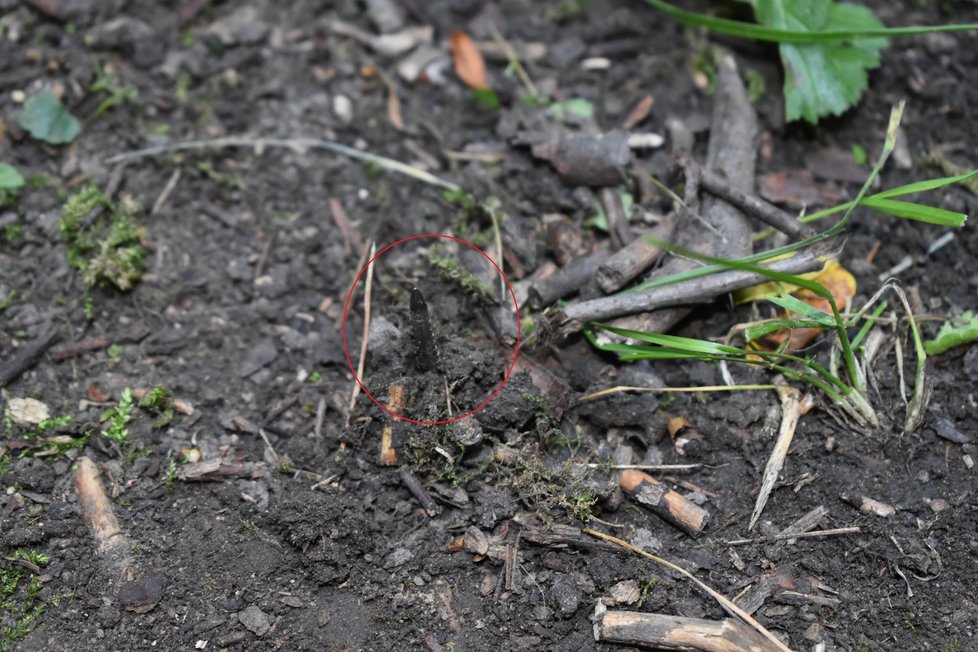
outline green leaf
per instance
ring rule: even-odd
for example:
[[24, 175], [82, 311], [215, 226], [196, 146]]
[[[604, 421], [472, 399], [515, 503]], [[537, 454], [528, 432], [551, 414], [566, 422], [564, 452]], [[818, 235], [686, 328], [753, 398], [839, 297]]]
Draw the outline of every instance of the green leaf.
[[945, 322], [935, 338], [924, 343], [926, 354], [931, 355], [939, 355], [951, 348], [978, 340], [978, 314], [974, 314], [970, 311], [966, 311], [961, 318]]
[[552, 104], [549, 109], [556, 119], [562, 121], [571, 116], [586, 120], [592, 118], [594, 113], [594, 106], [590, 101], [580, 98], [575, 98]]
[[7, 190], [18, 190], [24, 186], [25, 181], [22, 175], [12, 166], [6, 163], [0, 163], [0, 191]]
[[50, 91], [44, 91], [33, 96], [26, 101], [18, 119], [20, 126], [30, 133], [36, 139], [53, 144], [62, 144], [69, 143], [77, 137], [81, 129], [79, 121], [69, 113], [62, 103]]
[[[784, 90], [786, 119], [790, 121], [802, 118], [813, 124], [822, 116], [840, 114], [858, 101], [867, 84], [867, 70], [877, 67], [880, 62], [880, 51], [888, 45], [886, 38], [856, 38], [851, 40], [826, 43], [800, 44], [782, 43], [779, 47], [785, 74]], [[803, 3], [787, 0], [750, 0], [759, 24], [799, 32], [878, 29], [883, 25], [868, 8], [846, 3], [834, 3], [829, 0], [811, 0]]]

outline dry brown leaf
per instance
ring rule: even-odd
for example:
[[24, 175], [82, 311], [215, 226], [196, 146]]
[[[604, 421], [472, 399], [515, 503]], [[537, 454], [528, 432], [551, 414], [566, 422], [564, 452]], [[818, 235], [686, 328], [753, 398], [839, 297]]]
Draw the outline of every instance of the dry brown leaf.
[[485, 63], [482, 55], [474, 41], [465, 33], [456, 29], [452, 34], [450, 46], [455, 62], [455, 71], [457, 76], [468, 86], [473, 89], [482, 90], [491, 88], [488, 81]]
[[679, 432], [686, 428], [690, 427], [692, 425], [682, 416], [672, 417], [668, 422], [667, 429], [670, 437], [674, 439]]
[[[856, 281], [852, 274], [835, 260], [828, 262], [820, 273], [816, 275], [813, 279], [829, 290], [839, 310], [844, 311], [855, 294], [856, 290]], [[789, 352], [801, 350], [823, 330], [818, 328], [798, 328], [790, 331], [790, 338], [787, 350]], [[806, 290], [801, 290], [794, 293], [797, 298], [827, 314], [833, 314], [828, 301]], [[767, 342], [778, 345], [788, 338], [788, 331], [783, 330], [771, 334], [765, 338]]]

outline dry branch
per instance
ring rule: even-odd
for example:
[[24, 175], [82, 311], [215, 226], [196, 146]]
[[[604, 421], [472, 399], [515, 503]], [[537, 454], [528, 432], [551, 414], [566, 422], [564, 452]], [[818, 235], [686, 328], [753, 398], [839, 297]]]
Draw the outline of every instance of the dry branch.
[[[597, 271], [597, 281], [600, 288], [606, 293], [614, 292], [622, 288], [652, 266], [662, 256], [663, 250], [642, 235], [632, 241], [601, 264]], [[671, 216], [667, 216], [647, 234], [655, 239], [667, 241], [671, 238], [675, 225], [675, 219]]]
[[78, 459], [75, 466], [74, 480], [82, 511], [82, 517], [92, 533], [98, 553], [103, 557], [116, 579], [128, 579], [129, 569], [132, 563], [130, 542], [120, 525], [100, 479], [98, 469], [90, 459], [83, 456]]
[[597, 641], [645, 646], [657, 649], [684, 652], [775, 652], [780, 650], [768, 640], [737, 620], [727, 619], [717, 621], [629, 611], [606, 611], [600, 613], [595, 614], [594, 635]]
[[[397, 464], [397, 453], [393, 446], [393, 422], [383, 425], [379, 457], [381, 465], [388, 466], [392, 466]], [[392, 413], [397, 414], [401, 412], [405, 405], [406, 391], [405, 387], [401, 385], [391, 385], [389, 388], [389, 397], [387, 407]]]
[[619, 485], [624, 492], [641, 504], [692, 536], [697, 536], [705, 525], [709, 515], [707, 511], [688, 500], [677, 492], [670, 489], [651, 476], [636, 469], [627, 469], [620, 474]]
[[[722, 175], [734, 187], [745, 192], [752, 192], [755, 176], [757, 119], [756, 114], [749, 100], [732, 56], [724, 56], [718, 67], [718, 76], [707, 156], [703, 167]], [[750, 254], [752, 247], [751, 225], [743, 214], [725, 201], [714, 197], [705, 197], [699, 212], [692, 203], [686, 217], [678, 226], [676, 245], [708, 255], [724, 258], [739, 258]], [[689, 312], [687, 308], [669, 308], [679, 303], [667, 303], [622, 313], [626, 316], [639, 311], [644, 313], [614, 321], [612, 325], [623, 328], [651, 332], [666, 332]], [[696, 264], [691, 261], [673, 256], [654, 273], [653, 278], [660, 278], [693, 268]]]
[[[579, 330], [583, 322], [601, 320], [666, 307], [710, 302], [720, 295], [764, 282], [768, 279], [762, 274], [737, 270], [714, 274], [706, 277], [654, 288], [644, 291], [620, 294], [587, 301], [569, 304], [549, 317], [549, 325], [555, 332], [570, 333]], [[806, 273], [820, 268], [822, 264], [812, 252], [804, 252], [791, 258], [777, 261], [765, 267], [772, 270], [793, 274]]]

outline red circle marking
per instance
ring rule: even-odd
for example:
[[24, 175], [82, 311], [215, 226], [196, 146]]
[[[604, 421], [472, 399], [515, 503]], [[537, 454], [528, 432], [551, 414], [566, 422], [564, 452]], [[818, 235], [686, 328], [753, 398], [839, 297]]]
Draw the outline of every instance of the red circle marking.
[[[407, 237], [390, 244], [373, 256], [359, 272], [353, 282], [347, 295], [342, 316], [341, 325], [343, 347], [348, 366], [362, 392], [374, 403], [389, 414], [398, 419], [421, 425], [442, 425], [458, 421], [474, 414], [482, 409], [498, 395], [508, 381], [517, 361], [520, 343], [521, 323], [518, 302], [510, 282], [495, 261], [482, 250], [473, 244], [463, 239], [449, 235], [429, 233]], [[398, 245], [421, 238], [441, 238], [451, 240], [469, 247], [485, 257], [502, 278], [506, 285], [514, 304], [516, 319], [516, 340], [512, 360], [501, 382], [483, 402], [470, 411], [452, 418], [436, 421], [419, 420], [393, 412], [371, 394], [358, 376], [349, 353], [346, 330], [346, 324], [350, 304], [356, 288], [367, 269], [383, 254]]]

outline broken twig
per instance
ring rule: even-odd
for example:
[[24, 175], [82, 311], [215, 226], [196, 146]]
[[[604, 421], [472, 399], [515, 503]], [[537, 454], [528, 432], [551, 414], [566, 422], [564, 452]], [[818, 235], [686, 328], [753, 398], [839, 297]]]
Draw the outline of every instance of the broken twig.
[[712, 620], [671, 616], [651, 613], [627, 611], [605, 611], [601, 605], [595, 611], [594, 635], [596, 640], [602, 642], [627, 644], [683, 652], [773, 652], [781, 649], [765, 638], [735, 619]]

